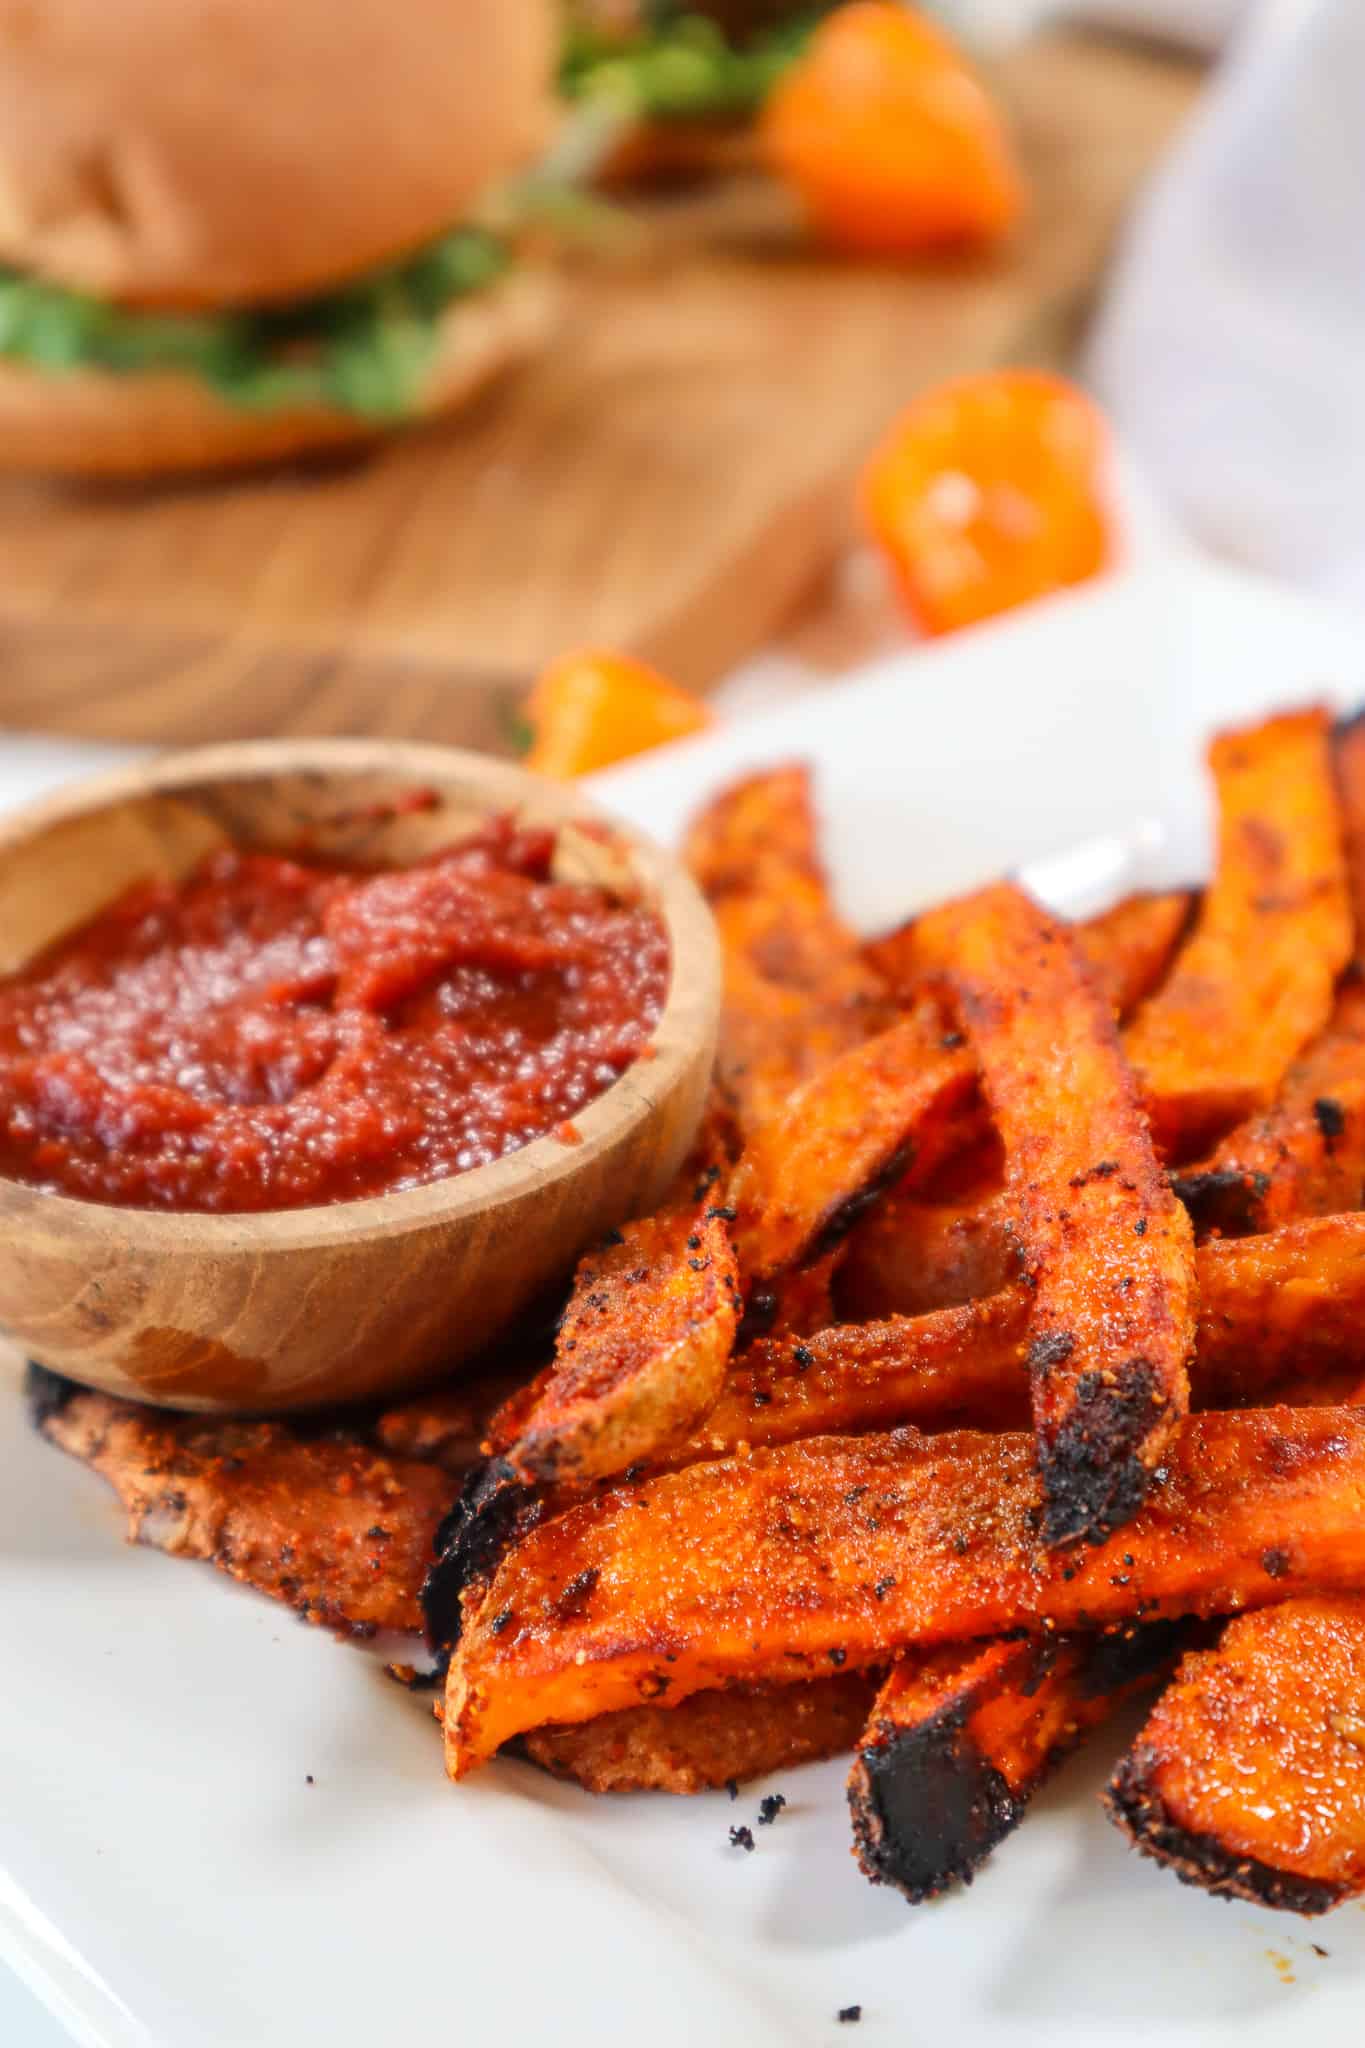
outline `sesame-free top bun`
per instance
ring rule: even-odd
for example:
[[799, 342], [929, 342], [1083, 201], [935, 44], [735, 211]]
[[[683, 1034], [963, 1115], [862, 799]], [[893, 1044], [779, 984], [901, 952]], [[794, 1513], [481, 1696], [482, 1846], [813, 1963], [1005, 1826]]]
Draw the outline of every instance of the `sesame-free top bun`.
[[558, 16], [555, 0], [0, 0], [0, 261], [117, 302], [186, 308], [254, 304], [307, 294], [383, 263], [455, 225], [485, 187], [534, 154], [549, 135]]
[[[265, 465], [321, 452], [360, 447], [392, 430], [384, 423], [320, 403], [253, 410], [231, 404], [202, 379], [172, 370], [128, 374], [78, 368], [55, 374], [0, 360], [0, 472], [36, 472], [73, 478], [130, 479]], [[536, 353], [555, 323], [558, 282], [546, 268], [519, 267], [478, 293], [454, 300], [440, 321], [435, 351], [403, 424], [426, 420], [464, 404], [504, 370]]]

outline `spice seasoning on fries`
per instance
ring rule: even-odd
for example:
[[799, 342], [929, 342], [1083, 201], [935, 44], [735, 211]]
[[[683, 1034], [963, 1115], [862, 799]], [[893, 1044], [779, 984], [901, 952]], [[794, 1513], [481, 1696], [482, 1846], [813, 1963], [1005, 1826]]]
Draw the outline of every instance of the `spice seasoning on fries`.
[[[1365, 1019], [1358, 978], [1365, 899], [1365, 731], [1310, 708], [1219, 737], [1211, 753], [1220, 817], [1216, 869], [1203, 894], [1135, 898], [1075, 928], [1000, 883], [863, 943], [842, 922], [822, 865], [808, 775], [790, 763], [725, 790], [692, 827], [690, 861], [716, 912], [726, 958], [725, 1014], [714, 1098], [692, 1159], [660, 1215], [632, 1223], [582, 1261], [550, 1357], [522, 1334], [478, 1400], [444, 1389], [328, 1432], [171, 1419], [37, 1382], [39, 1425], [114, 1481], [144, 1535], [171, 1473], [191, 1473], [188, 1548], [341, 1626], [419, 1622], [447, 1667], [440, 1713], [450, 1774], [460, 1779], [507, 1746], [592, 1790], [727, 1787], [820, 1756], [851, 1752], [850, 1817], [863, 1869], [916, 1901], [968, 1880], [1020, 1821], [1054, 1764], [1143, 1688], [1161, 1695], [1106, 1794], [1109, 1813], [1140, 1848], [1207, 1890], [1313, 1912], [1365, 1891], [1365, 1372]], [[319, 1545], [333, 1466], [368, 1510], [349, 1566]], [[479, 1459], [427, 1547], [475, 1435]]]

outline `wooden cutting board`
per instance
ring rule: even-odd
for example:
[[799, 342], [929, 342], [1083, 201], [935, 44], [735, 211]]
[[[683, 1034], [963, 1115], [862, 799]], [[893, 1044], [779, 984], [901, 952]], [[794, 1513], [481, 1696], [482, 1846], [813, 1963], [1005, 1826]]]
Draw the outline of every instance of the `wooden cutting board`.
[[904, 272], [818, 260], [791, 233], [782, 197], [764, 181], [731, 181], [699, 199], [638, 205], [621, 248], [571, 280], [558, 345], [460, 422], [396, 442], [350, 466], [164, 489], [79, 491], [20, 480], [0, 483], [0, 723], [101, 737], [174, 742], [268, 733], [391, 732], [496, 748], [506, 745], [510, 708], [544, 659], [576, 641], [607, 641], [642, 652], [697, 688], [769, 637], [838, 551], [848, 527], [850, 481], [865, 450], [894, 410], [928, 380], [1011, 357], [1056, 358], [1075, 331], [1129, 201], [1192, 99], [1199, 72], [1168, 54], [1062, 34], [1022, 46], [1001, 65], [996, 85], [1011, 110], [1035, 195], [1029, 225], [1005, 257]]

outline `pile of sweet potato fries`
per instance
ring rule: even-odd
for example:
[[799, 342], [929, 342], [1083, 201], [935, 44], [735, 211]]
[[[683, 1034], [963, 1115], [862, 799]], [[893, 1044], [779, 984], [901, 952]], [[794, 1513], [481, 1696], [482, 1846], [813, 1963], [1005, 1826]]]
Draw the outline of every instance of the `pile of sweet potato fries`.
[[[212, 1427], [39, 1382], [44, 1429], [111, 1476], [150, 1541], [166, 1496], [210, 1502], [178, 1543], [336, 1623], [413, 1625], [414, 1560], [434, 1533], [437, 1559], [420, 1594], [430, 1642], [449, 1660], [441, 1713], [449, 1773], [459, 1779], [507, 1746], [592, 1788], [695, 1790], [846, 1750], [855, 1850], [868, 1875], [920, 1901], [972, 1876], [1061, 1758], [1144, 1687], [1160, 1696], [1109, 1785], [1107, 1811], [1141, 1848], [1208, 1890], [1314, 1913], [1365, 1890], [1365, 1596], [1365, 1127], [1365, 730], [1312, 707], [1218, 737], [1210, 752], [1219, 818], [1216, 868], [1204, 892], [1140, 896], [1071, 926], [1001, 882], [863, 943], [838, 918], [820, 860], [807, 773], [794, 766], [751, 777], [708, 806], [687, 849], [724, 941], [727, 997], [713, 1101], [694, 1156], [662, 1213], [630, 1224], [581, 1263], [546, 1366], [485, 1416], [467, 1385], [416, 1400], [327, 1437], [273, 1423], [221, 1453]], [[280, 1564], [309, 1548], [287, 1501], [253, 1476], [294, 1456], [321, 1516], [333, 1458], [353, 1458], [362, 1497], [381, 1501], [345, 1567], [312, 1530], [317, 1585]], [[461, 1496], [437, 1530], [432, 1477], [466, 1467]]]

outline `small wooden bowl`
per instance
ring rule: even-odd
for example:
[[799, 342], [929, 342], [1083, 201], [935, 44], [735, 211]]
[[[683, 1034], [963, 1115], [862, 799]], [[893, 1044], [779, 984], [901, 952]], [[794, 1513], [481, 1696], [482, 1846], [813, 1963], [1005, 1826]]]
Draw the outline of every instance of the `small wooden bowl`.
[[[718, 947], [707, 909], [682, 868], [572, 792], [503, 763], [446, 748], [378, 741], [307, 740], [226, 746], [172, 755], [56, 794], [0, 821], [0, 974], [12, 971], [140, 878], [181, 876], [220, 844], [309, 851], [346, 862], [402, 865], [435, 850], [498, 811], [561, 828], [560, 870], [640, 892], [659, 909], [672, 941], [672, 980], [649, 1058], [640, 1061], [574, 1119], [581, 1143], [542, 1138], [502, 1160], [416, 1189], [326, 1206], [250, 1215], [151, 1212], [90, 1203], [0, 1180], [0, 1327], [35, 1360], [91, 1386], [175, 1408], [265, 1412], [407, 1392], [480, 1349], [570, 1266], [586, 1244], [658, 1200], [683, 1158], [700, 1118], [713, 1058], [721, 986]], [[416, 789], [435, 794], [432, 808], [393, 808]]]

